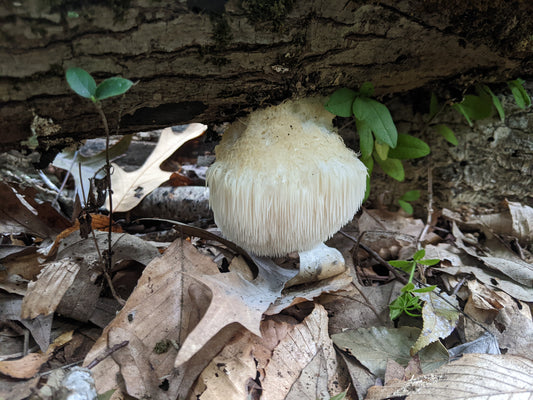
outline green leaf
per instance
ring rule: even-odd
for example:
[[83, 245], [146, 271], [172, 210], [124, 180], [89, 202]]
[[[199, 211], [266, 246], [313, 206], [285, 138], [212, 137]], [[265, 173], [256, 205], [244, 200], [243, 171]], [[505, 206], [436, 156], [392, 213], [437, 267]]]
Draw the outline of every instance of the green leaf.
[[457, 146], [458, 142], [458, 141], [454, 133], [448, 126], [441, 124], [434, 126], [435, 130], [441, 135], [450, 143], [455, 146]]
[[382, 160], [386, 160], [388, 157], [390, 147], [386, 144], [379, 143], [377, 140], [374, 145], [376, 155]]
[[439, 110], [439, 105], [438, 100], [435, 94], [435, 93], [432, 92], [431, 94], [429, 112], [429, 119], [433, 118], [438, 112]]
[[413, 260], [415, 261], [418, 261], [422, 259], [425, 255], [425, 251], [424, 249], [420, 249], [422, 250], [418, 250], [413, 256]]
[[[401, 288], [401, 292], [404, 293], [413, 291], [415, 288], [415, 287], [414, 283], [410, 282], [405, 285], [405, 286]], [[412, 299], [412, 297], [408, 297], [408, 299]]]
[[359, 92], [360, 95], [362, 96], [369, 97], [373, 96], [374, 92], [374, 87], [372, 83], [370, 82], [364, 82], [361, 86]]
[[361, 160], [365, 166], [366, 166], [368, 171], [368, 175], [370, 175], [372, 173], [374, 166], [374, 161], [372, 157], [363, 158], [362, 156]]
[[455, 104], [453, 104], [452, 107], [454, 109], [464, 116], [467, 121], [469, 125], [469, 126], [473, 126], [473, 123], [468, 114], [463, 108], [461, 104], [459, 103]]
[[363, 200], [364, 203], [369, 197], [371, 188], [370, 183], [370, 175], [367, 175], [366, 181], [366, 185], [365, 194]]
[[116, 390], [117, 389], [111, 389], [97, 396], [97, 400], [109, 400], [113, 394]]
[[530, 97], [523, 86], [524, 80], [520, 79], [516, 79], [507, 83], [510, 88], [517, 104], [520, 108], [524, 109], [531, 105], [531, 101]]
[[67, 82], [72, 90], [82, 97], [87, 98], [93, 98], [95, 94], [96, 90], [96, 83], [90, 74], [84, 70], [80, 68], [69, 68], [66, 72], [66, 78]]
[[418, 158], [426, 156], [430, 153], [430, 149], [428, 145], [422, 140], [410, 135], [406, 134], [399, 134], [398, 137], [397, 146], [391, 149], [388, 154], [389, 158], [393, 158], [403, 160]]
[[412, 290], [412, 293], [425, 293], [433, 291], [437, 286], [436, 285], [432, 285], [432, 286], [425, 287]]
[[335, 115], [342, 117], [348, 117], [352, 116], [352, 105], [357, 95], [355, 91], [347, 88], [343, 88], [338, 90], [333, 93], [324, 107], [330, 112]]
[[438, 259], [427, 259], [425, 260], [420, 260], [417, 262], [423, 265], [430, 266], [432, 266], [437, 264], [442, 260]]
[[395, 158], [391, 158], [389, 153], [389, 158], [382, 160], [378, 157], [374, 157], [376, 162], [377, 162], [385, 173], [391, 177], [401, 182], [405, 179], [405, 174], [403, 166], [400, 160]]
[[392, 148], [396, 147], [398, 134], [390, 113], [386, 106], [372, 99], [364, 97], [357, 97], [353, 103], [353, 112], [356, 117], [361, 120], [366, 121], [369, 125], [375, 136], [379, 141], [388, 145]]
[[472, 125], [472, 120], [479, 120], [487, 118], [491, 116], [492, 112], [492, 104], [487, 97], [483, 96], [471, 95], [466, 95], [461, 103], [456, 104], [452, 107], [459, 110], [466, 118], [470, 125]]
[[361, 158], [369, 158], [373, 151], [374, 142], [370, 127], [367, 122], [360, 120], [356, 119], [356, 123], [357, 131], [359, 135], [360, 148], [361, 154]]
[[361, 158], [361, 160], [366, 167], [367, 167], [368, 173], [367, 177], [366, 178], [366, 186], [365, 195], [363, 201], [363, 202], [367, 200], [370, 194], [370, 188], [371, 188], [370, 184], [371, 174], [373, 170], [374, 166], [374, 161], [372, 157], [369, 157], [365, 158]]
[[102, 100], [111, 97], [120, 95], [124, 93], [130, 89], [133, 84], [133, 82], [127, 79], [119, 77], [113, 77], [105, 80], [98, 85], [96, 89], [95, 98], [98, 100]]
[[348, 389], [330, 398], [330, 400], [344, 400], [347, 394]]
[[489, 95], [490, 95], [491, 100], [499, 115], [501, 121], [504, 122], [505, 120], [505, 112], [501, 103], [499, 99], [492, 91], [487, 85], [483, 85], [482, 84], [481, 89], [482, 90]]
[[388, 262], [391, 265], [402, 270], [407, 270], [407, 272], [410, 272], [414, 265], [412, 261], [398, 260], [392, 260]]
[[406, 201], [399, 199], [398, 202], [401, 208], [408, 214], [413, 214], [414, 210], [412, 205]]
[[407, 192], [402, 196], [400, 198], [401, 200], [408, 201], [415, 201], [419, 199], [420, 197], [420, 190], [412, 190]]

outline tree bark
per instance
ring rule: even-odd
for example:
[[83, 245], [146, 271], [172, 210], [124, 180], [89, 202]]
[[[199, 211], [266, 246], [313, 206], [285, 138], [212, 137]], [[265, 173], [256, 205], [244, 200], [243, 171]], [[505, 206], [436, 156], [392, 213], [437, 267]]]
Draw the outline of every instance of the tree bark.
[[448, 96], [455, 96], [441, 88], [461, 90], [478, 81], [492, 82], [531, 75], [532, 38], [531, 1], [466, 2], [433, 0], [381, 1], [315, 0], [231, 0], [224, 5], [224, 1], [151, 1], [145, 0], [85, 2], [27, 0], [22, 2], [0, 1], [0, 151], [17, 147], [34, 132], [42, 152], [54, 150], [79, 139], [104, 135], [100, 118], [90, 101], [80, 98], [68, 88], [64, 75], [66, 68], [74, 66], [84, 68], [99, 81], [108, 77], [119, 75], [138, 82], [124, 97], [103, 101], [112, 129], [122, 134], [191, 122], [216, 123], [231, 120], [258, 107], [279, 102], [290, 97], [329, 94], [338, 87], [356, 88], [365, 81], [373, 82], [378, 96], [391, 95], [423, 88], [436, 90]]

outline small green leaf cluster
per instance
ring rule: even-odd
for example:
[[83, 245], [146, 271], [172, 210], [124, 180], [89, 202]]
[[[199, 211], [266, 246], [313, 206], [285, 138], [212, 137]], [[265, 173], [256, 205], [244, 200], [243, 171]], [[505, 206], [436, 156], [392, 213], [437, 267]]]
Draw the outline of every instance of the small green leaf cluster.
[[[460, 102], [452, 104], [451, 107], [462, 115], [470, 126], [473, 126], [473, 121], [485, 119], [492, 116], [495, 108], [501, 121], [505, 121], [505, 111], [499, 99], [487, 85], [479, 84], [475, 88], [476, 94], [466, 94]], [[531, 99], [523, 85], [525, 81], [521, 79], [508, 81], [507, 84], [511, 91], [518, 107], [525, 109], [531, 105]], [[432, 125], [436, 132], [442, 136], [450, 143], [455, 146], [459, 143], [454, 133], [448, 126], [442, 124]], [[432, 94], [430, 102], [430, 109], [429, 118], [430, 120], [440, 111], [447, 105], [439, 105], [436, 95]]]
[[365, 200], [369, 194], [369, 179], [374, 167], [376, 162], [386, 174], [399, 181], [403, 181], [405, 177], [402, 161], [427, 156], [430, 152], [430, 148], [426, 143], [416, 137], [398, 132], [387, 107], [373, 98], [374, 88], [370, 82], [365, 82], [358, 91], [345, 88], [335, 91], [325, 105], [326, 109], [335, 115], [342, 117], [354, 117], [360, 145], [361, 159], [368, 169], [369, 175]]
[[105, 99], [123, 94], [129, 90], [133, 84], [133, 82], [127, 79], [119, 77], [114, 77], [106, 79], [96, 86], [96, 83], [92, 76], [86, 71], [80, 68], [69, 68], [66, 72], [66, 80], [72, 90], [82, 97], [91, 99], [95, 103]]
[[421, 301], [417, 296], [418, 293], [423, 293], [433, 291], [436, 287], [435, 285], [421, 288], [416, 288], [413, 282], [414, 275], [417, 264], [429, 266], [435, 265], [441, 261], [438, 259], [423, 259], [426, 250], [422, 249], [413, 254], [413, 260], [409, 261], [403, 260], [397, 260], [389, 261], [389, 264], [409, 274], [409, 278], [408, 282], [401, 290], [401, 295], [389, 304], [389, 311], [390, 319], [394, 320], [401, 316], [404, 313], [410, 316], [417, 317], [422, 307]]
[[398, 199], [398, 203], [403, 210], [409, 214], [413, 214], [413, 208], [410, 202], [418, 200], [420, 197], [420, 191], [418, 190], [412, 190], [407, 192]]

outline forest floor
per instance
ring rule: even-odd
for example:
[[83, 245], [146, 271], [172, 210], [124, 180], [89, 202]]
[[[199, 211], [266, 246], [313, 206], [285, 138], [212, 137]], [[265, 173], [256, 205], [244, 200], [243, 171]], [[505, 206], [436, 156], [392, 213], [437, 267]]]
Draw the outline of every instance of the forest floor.
[[[326, 243], [343, 253], [347, 268], [313, 282], [285, 287], [298, 270], [298, 256], [272, 259], [252, 257], [219, 237], [207, 204], [204, 182], [207, 158], [198, 139], [178, 148], [201, 133], [192, 126], [179, 133], [166, 131], [158, 142], [133, 153], [146, 155], [133, 167], [114, 167], [113, 206], [117, 210], [110, 235], [108, 215], [99, 211], [104, 204], [98, 184], [87, 181], [105, 165], [102, 153], [64, 153], [41, 175], [13, 153], [3, 156], [0, 214], [0, 399], [63, 399], [71, 390], [99, 394], [98, 399], [326, 399], [445, 398], [470, 398], [477, 395], [510, 397], [518, 393], [533, 396], [533, 258], [531, 254], [533, 208], [509, 201], [504, 212], [478, 215], [474, 211], [434, 209], [421, 219], [397, 210], [363, 208], [353, 220]], [[60, 195], [46, 186], [45, 178], [60, 183], [69, 169], [71, 177]], [[129, 143], [123, 140], [113, 146], [118, 155]], [[77, 187], [87, 206], [72, 200]], [[187, 226], [170, 220], [188, 221]]]

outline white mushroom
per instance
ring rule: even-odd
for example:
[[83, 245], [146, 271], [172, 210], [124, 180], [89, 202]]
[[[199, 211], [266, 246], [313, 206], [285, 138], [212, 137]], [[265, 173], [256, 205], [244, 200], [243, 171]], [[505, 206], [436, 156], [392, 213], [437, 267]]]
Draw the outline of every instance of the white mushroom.
[[213, 210], [216, 224], [225, 236], [251, 253], [260, 256], [279, 256], [296, 251], [300, 252], [311, 250], [329, 238], [351, 219], [359, 209], [365, 193], [367, 169], [354, 152], [346, 147], [332, 125], [333, 115], [326, 111], [318, 100], [309, 99], [297, 101], [287, 101], [279, 105], [251, 113], [246, 119], [237, 121], [228, 128], [216, 150], [216, 161], [207, 171], [207, 181], [210, 191], [210, 204]]

